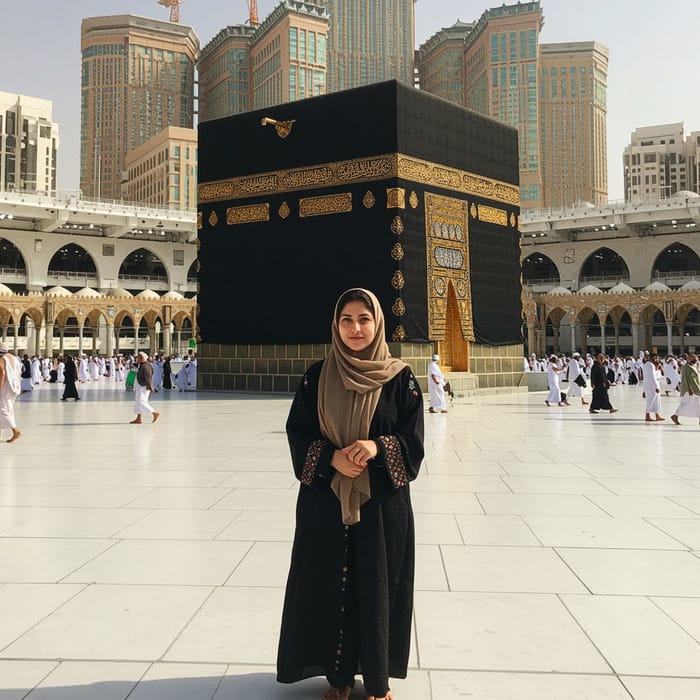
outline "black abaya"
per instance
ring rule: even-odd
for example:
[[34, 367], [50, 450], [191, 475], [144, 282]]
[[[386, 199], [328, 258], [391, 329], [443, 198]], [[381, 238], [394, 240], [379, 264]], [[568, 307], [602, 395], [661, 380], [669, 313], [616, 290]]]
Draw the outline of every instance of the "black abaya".
[[366, 692], [381, 698], [388, 692], [388, 677], [406, 678], [410, 644], [414, 569], [414, 527], [408, 482], [416, 478], [423, 456], [423, 407], [421, 390], [409, 367], [385, 384], [368, 435], [379, 444], [379, 456], [370, 462], [371, 499], [362, 506], [360, 522], [352, 526], [343, 526], [339, 501], [329, 487], [335, 471], [329, 463], [336, 447], [321, 437], [317, 407], [318, 381], [322, 362], [309, 368], [295, 397], [286, 427], [296, 476], [301, 482], [296, 509], [296, 530], [284, 606], [277, 664], [279, 682], [288, 683], [323, 674], [335, 688], [353, 684], [354, 674], [362, 672]]

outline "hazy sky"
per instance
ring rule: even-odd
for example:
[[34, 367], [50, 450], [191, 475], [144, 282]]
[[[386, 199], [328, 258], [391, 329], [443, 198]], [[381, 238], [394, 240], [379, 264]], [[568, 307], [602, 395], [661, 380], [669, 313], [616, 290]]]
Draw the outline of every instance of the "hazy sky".
[[[667, 4], [634, 0], [541, 0], [545, 19], [541, 42], [597, 41], [608, 47], [610, 54], [608, 93], [608, 139], [609, 199], [623, 199], [622, 152], [634, 128], [660, 123], [684, 122], [686, 131], [700, 130], [700, 95], [696, 53], [697, 29], [700, 24], [700, 0], [676, 0]], [[79, 188], [80, 22], [85, 17], [127, 13], [166, 19], [169, 11], [154, 0], [0, 0], [2, 35], [0, 45], [0, 90], [53, 100], [54, 120], [59, 123], [61, 143], [59, 152], [58, 185], [61, 190]], [[195, 28], [203, 46], [225, 25], [242, 23], [247, 17], [247, 0], [182, 0], [180, 22]], [[469, 22], [478, 18], [486, 8], [502, 4], [483, 0], [418, 0], [416, 7], [416, 42], [418, 46], [442, 27], [451, 25], [458, 19]], [[258, 0], [259, 13], [263, 18], [280, 0]]]

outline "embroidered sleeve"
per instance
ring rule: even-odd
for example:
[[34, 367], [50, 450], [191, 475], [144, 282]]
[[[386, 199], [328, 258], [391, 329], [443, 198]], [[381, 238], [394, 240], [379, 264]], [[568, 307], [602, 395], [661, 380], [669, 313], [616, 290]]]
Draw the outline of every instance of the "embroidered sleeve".
[[317, 470], [318, 463], [323, 451], [324, 447], [328, 444], [326, 440], [318, 439], [312, 442], [308, 448], [306, 458], [303, 467], [301, 481], [304, 485], [310, 486], [312, 483]]
[[379, 436], [378, 441], [382, 444], [386, 457], [386, 466], [387, 472], [391, 480], [395, 487], [401, 487], [406, 485], [409, 481], [399, 439], [394, 435]]

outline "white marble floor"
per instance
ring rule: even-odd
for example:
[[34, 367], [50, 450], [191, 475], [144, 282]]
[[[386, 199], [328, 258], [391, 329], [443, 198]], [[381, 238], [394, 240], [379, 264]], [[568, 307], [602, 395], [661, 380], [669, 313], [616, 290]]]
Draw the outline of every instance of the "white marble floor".
[[[106, 381], [81, 388], [82, 402], [59, 402], [59, 387], [46, 385], [18, 400], [16, 412], [23, 435], [15, 444], [0, 443], [0, 700], [213, 700], [318, 700], [325, 686], [321, 679], [284, 687], [273, 680], [277, 635], [292, 532], [296, 488], [283, 433], [289, 398], [167, 393], [153, 398], [163, 416], [157, 424], [129, 425], [132, 398]], [[620, 413], [591, 415], [580, 405], [546, 408], [543, 393], [476, 397], [442, 415], [426, 415], [426, 462], [413, 490], [418, 542], [414, 634], [409, 679], [392, 683], [395, 700], [604, 700], [685, 700], [700, 697], [700, 428], [691, 420], [645, 424], [640, 388], [614, 387], [611, 396]], [[669, 417], [678, 401], [662, 398], [663, 413]], [[352, 698], [364, 698], [359, 684]]]

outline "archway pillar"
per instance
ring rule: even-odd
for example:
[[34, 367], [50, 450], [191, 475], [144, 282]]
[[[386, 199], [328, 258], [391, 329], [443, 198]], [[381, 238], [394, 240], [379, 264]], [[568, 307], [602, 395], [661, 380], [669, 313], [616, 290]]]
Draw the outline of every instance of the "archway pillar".
[[571, 320], [570, 331], [571, 343], [572, 353], [577, 351], [578, 347], [576, 341], [576, 323], [574, 318], [572, 316]]
[[49, 322], [45, 323], [45, 356], [51, 358], [53, 355], [53, 342], [54, 324]]
[[634, 357], [638, 357], [639, 352], [640, 348], [640, 329], [641, 323], [638, 321], [632, 321], [631, 325], [633, 352]]
[[[163, 352], [165, 356], [171, 355], [172, 349], [172, 334], [170, 325], [169, 323], [164, 325], [163, 330]], [[528, 324], [528, 339], [530, 338], [531, 328], [530, 324]], [[534, 329], [532, 329], [533, 339], [534, 341]], [[528, 347], [532, 347], [531, 345]]]
[[35, 324], [35, 334], [34, 355], [38, 357], [42, 355], [41, 348], [42, 347], [41, 340], [41, 333], [42, 327], [41, 325], [37, 326]]
[[107, 322], [106, 327], [106, 343], [105, 354], [107, 358], [112, 357], [114, 348], [114, 324]]
[[615, 354], [617, 357], [620, 353], [619, 346], [619, 323], [614, 323], [614, 348]]
[[672, 322], [667, 321], [666, 325], [667, 329], [667, 355], [673, 355], [673, 335]]
[[83, 324], [79, 322], [78, 331], [78, 355], [82, 357], [83, 351]]

